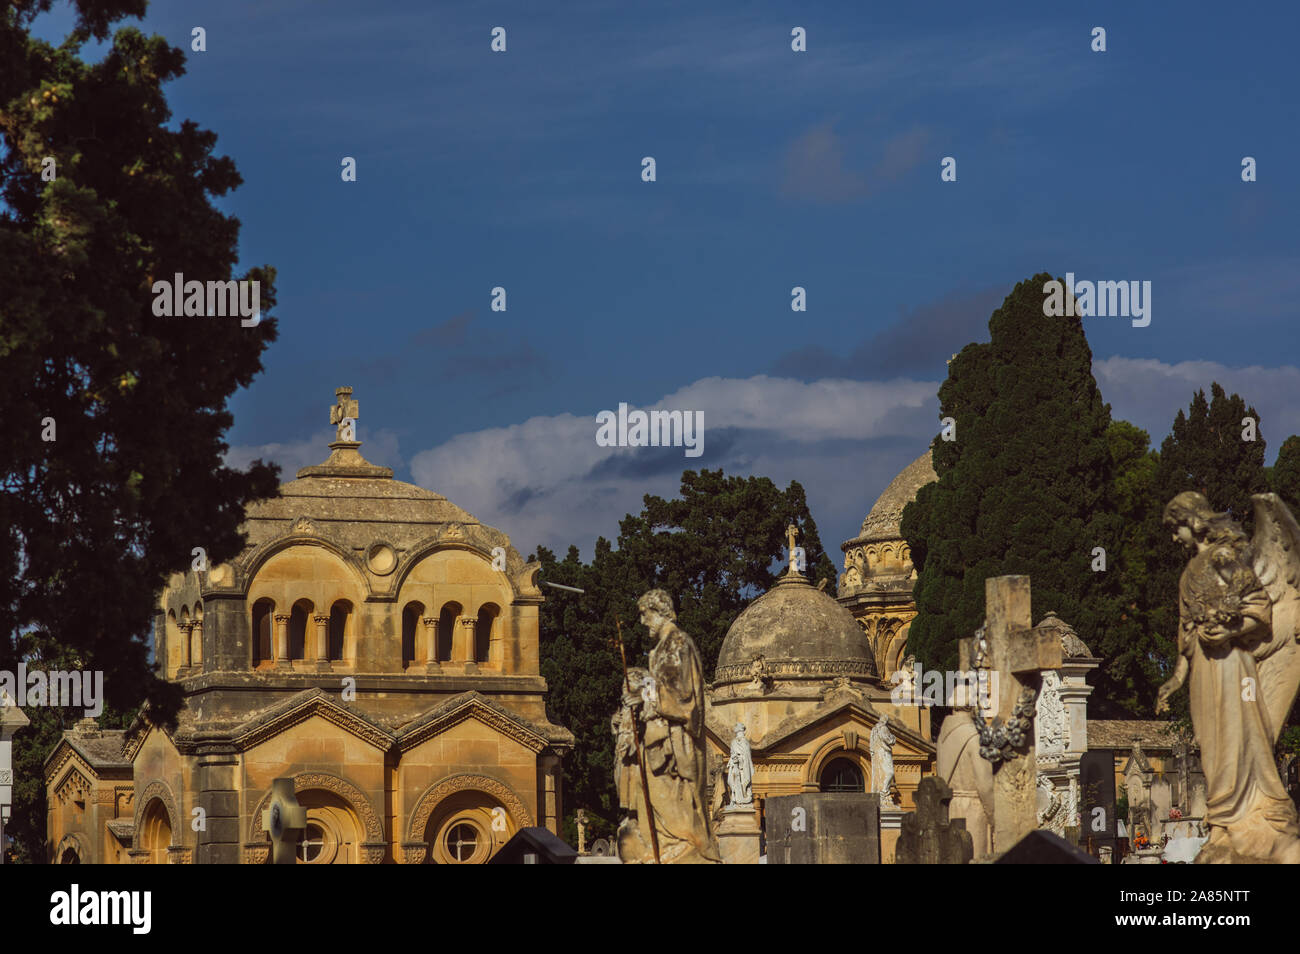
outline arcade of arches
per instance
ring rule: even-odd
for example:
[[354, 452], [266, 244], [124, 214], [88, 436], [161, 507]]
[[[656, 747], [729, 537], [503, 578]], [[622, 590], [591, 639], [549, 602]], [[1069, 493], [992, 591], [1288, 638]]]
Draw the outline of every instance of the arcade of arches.
[[[324, 464], [304, 468], [271, 499], [249, 506], [245, 516], [246, 548], [231, 562], [173, 576], [160, 596], [155, 618], [155, 655], [161, 674], [182, 686], [186, 702], [174, 732], [139, 721], [126, 731], [101, 730], [89, 721], [66, 732], [46, 763], [51, 861], [70, 863], [261, 863], [271, 846], [260, 819], [275, 778], [291, 778], [308, 820], [298, 848], [299, 864], [484, 862], [521, 827], [538, 825], [558, 834], [561, 815], [560, 762], [573, 734], [547, 720], [539, 657], [537, 564], [525, 564], [507, 537], [432, 491], [394, 480], [390, 469], [370, 464], [341, 430]], [[356, 420], [359, 408], [349, 389], [340, 388], [331, 418]]]

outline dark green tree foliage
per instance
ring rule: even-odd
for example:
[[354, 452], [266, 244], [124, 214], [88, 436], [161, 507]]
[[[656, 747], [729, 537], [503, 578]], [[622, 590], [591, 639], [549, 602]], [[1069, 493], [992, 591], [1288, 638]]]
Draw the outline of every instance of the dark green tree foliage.
[[1104, 661], [1092, 683], [1096, 690], [1090, 698], [1090, 710], [1097, 718], [1148, 717], [1153, 710], [1156, 689], [1163, 678], [1160, 656], [1147, 617], [1145, 597], [1149, 583], [1153, 529], [1158, 527], [1161, 511], [1153, 496], [1160, 455], [1149, 449], [1149, 434], [1126, 421], [1114, 420], [1106, 431], [1107, 443], [1110, 450], [1114, 476], [1113, 505], [1121, 523], [1120, 545], [1111, 567], [1120, 577], [1117, 615], [1091, 650]]
[[574, 731], [578, 742], [565, 764], [567, 800], [572, 810], [581, 807], [603, 818], [606, 834], [617, 820], [617, 799], [614, 791], [610, 718], [618, 704], [623, 671], [613, 639], [620, 621], [629, 665], [645, 665], [651, 645], [636, 608], [636, 600], [647, 590], [658, 586], [670, 592], [677, 607], [678, 621], [700, 647], [706, 679], [711, 679], [724, 635], [741, 610], [772, 585], [784, 569], [785, 527], [792, 521], [801, 527], [808, 576], [814, 583], [827, 579], [829, 593], [834, 595], [835, 567], [823, 550], [801, 486], [793, 481], [783, 492], [765, 477], [724, 477], [722, 470], [682, 474], [681, 497], [672, 501], [647, 494], [642, 513], [621, 520], [617, 550], [604, 537], [598, 541], [591, 564], [582, 563], [574, 546], [562, 561], [541, 547], [535, 557], [542, 565], [541, 580], [584, 589], [583, 595], [548, 588], [541, 612], [541, 670], [548, 683], [550, 718]]
[[[990, 342], [967, 345], [950, 363], [948, 377], [940, 389], [941, 415], [956, 420], [956, 441], [934, 440], [932, 458], [938, 481], [924, 487], [904, 512], [901, 532], [908, 541], [919, 576], [915, 589], [918, 615], [910, 630], [909, 647], [926, 667], [945, 669], [956, 666], [956, 639], [973, 634], [984, 619], [984, 582], [990, 575], [1031, 574], [1035, 620], [1053, 610], [1073, 625], [1087, 643], [1103, 641], [1118, 604], [1119, 576], [1114, 565], [1121, 537], [1112, 499], [1113, 464], [1106, 438], [1110, 417], [1091, 372], [1091, 355], [1079, 317], [1045, 317], [1043, 285], [1053, 277], [1042, 273], [1018, 285], [989, 319]], [[1107, 551], [1107, 571], [1093, 572], [1094, 547]]]
[[[77, 0], [78, 27], [57, 49], [29, 35], [32, 18], [50, 7], [48, 0], [11, 0], [0, 5], [0, 406], [5, 408], [5, 449], [0, 465], [0, 666], [11, 671], [20, 658], [56, 646], [82, 668], [103, 670], [107, 704], [125, 712], [148, 700], [155, 717], [166, 722], [179, 707], [179, 690], [151, 672], [148, 637], [155, 593], [172, 571], [189, 570], [193, 547], [204, 547], [210, 563], [228, 559], [243, 547], [237, 530], [246, 502], [275, 493], [276, 471], [259, 463], [244, 473], [222, 466], [229, 396], [261, 370], [261, 353], [275, 337], [274, 319], [245, 329], [237, 318], [162, 318], [153, 316], [152, 283], [181, 271], [188, 280], [259, 279], [263, 315], [275, 305], [274, 272], [269, 267], [234, 276], [239, 222], [211, 204], [241, 183], [232, 160], [212, 154], [216, 136], [187, 121], [174, 128], [161, 84], [184, 73], [182, 52], [133, 28], [119, 30], [100, 62], [84, 62], [78, 54], [90, 35], [103, 40], [114, 21], [143, 14], [144, 0]], [[54, 159], [55, 180], [42, 179], [47, 157]], [[43, 440], [46, 418], [54, 420], [55, 440]], [[40, 811], [29, 802], [16, 811]]]
[[[1189, 555], [1161, 522], [1164, 505], [1180, 492], [1194, 490], [1203, 493], [1215, 509], [1231, 513], [1250, 534], [1254, 526], [1251, 495], [1268, 491], [1264, 468], [1265, 442], [1257, 411], [1236, 394], [1229, 396], [1217, 382], [1212, 382], [1209, 402], [1202, 389], [1196, 392], [1187, 411], [1179, 410], [1171, 431], [1162, 444], [1151, 503], [1152, 516], [1147, 523], [1149, 566], [1146, 591], [1147, 623], [1160, 664], [1161, 678], [1167, 678], [1178, 656], [1178, 583]], [[1171, 712], [1178, 716], [1187, 710], [1186, 686], [1171, 698]], [[1249, 417], [1256, 422], [1255, 441], [1243, 440], [1243, 419]]]
[[1300, 520], [1300, 436], [1292, 435], [1282, 445], [1274, 465], [1270, 470], [1270, 483], [1272, 492], [1276, 493]]

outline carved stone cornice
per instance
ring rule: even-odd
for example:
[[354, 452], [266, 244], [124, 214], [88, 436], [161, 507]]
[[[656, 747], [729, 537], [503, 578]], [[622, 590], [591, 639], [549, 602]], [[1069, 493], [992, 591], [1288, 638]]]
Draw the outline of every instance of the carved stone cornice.
[[69, 771], [62, 782], [55, 788], [55, 795], [63, 805], [74, 800], [86, 801], [94, 788], [93, 782], [84, 775], [75, 765]]
[[232, 741], [240, 751], [246, 751], [315, 716], [319, 717], [387, 753], [395, 743], [393, 735], [336, 704], [321, 690], [308, 690], [304, 697], [291, 705], [282, 703], [283, 708], [252, 719], [247, 727], [236, 731]]
[[398, 751], [405, 752], [471, 718], [477, 720], [503, 735], [519, 743], [535, 753], [539, 753], [552, 744], [550, 740], [534, 730], [521, 719], [475, 693], [458, 704], [448, 706], [445, 710], [427, 717], [428, 721], [417, 720], [399, 733], [397, 739]]
[[[876, 677], [875, 667], [870, 659], [829, 659], [780, 660], [765, 662], [766, 675], [774, 679], [805, 679], [842, 676]], [[737, 682], [747, 682], [751, 680], [751, 664], [720, 667], [716, 670], [714, 685], [720, 685]]]

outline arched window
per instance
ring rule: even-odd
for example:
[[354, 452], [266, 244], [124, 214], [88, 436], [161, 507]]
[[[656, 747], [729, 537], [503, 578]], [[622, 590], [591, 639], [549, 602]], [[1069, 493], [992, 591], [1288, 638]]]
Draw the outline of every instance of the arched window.
[[861, 793], [865, 791], [864, 776], [856, 764], [849, 759], [841, 757], [833, 760], [822, 770], [819, 782], [820, 791], [824, 793], [839, 792], [848, 792]]
[[346, 628], [353, 607], [348, 600], [339, 600], [334, 603], [331, 609], [328, 630], [328, 659], [332, 661], [340, 661], [344, 659], [345, 638]]
[[454, 632], [458, 617], [462, 614], [462, 608], [460, 604], [453, 602], [445, 604], [440, 612], [437, 638], [437, 655], [438, 661], [448, 661], [452, 659]]
[[274, 610], [274, 602], [268, 599], [260, 599], [254, 604], [252, 619], [252, 663], [254, 667], [273, 661], [272, 628], [272, 617]]
[[313, 613], [314, 605], [308, 600], [301, 600], [293, 605], [288, 626], [288, 656], [290, 660], [305, 660], [306, 638], [308, 621]]
[[492, 639], [500, 609], [494, 604], [489, 603], [482, 606], [478, 612], [475, 627], [474, 660], [480, 663], [485, 663], [490, 660]]
[[422, 603], [413, 602], [407, 604], [403, 611], [402, 622], [402, 667], [406, 668], [414, 664], [423, 653], [420, 638], [420, 630], [421, 620], [424, 614], [424, 607]]

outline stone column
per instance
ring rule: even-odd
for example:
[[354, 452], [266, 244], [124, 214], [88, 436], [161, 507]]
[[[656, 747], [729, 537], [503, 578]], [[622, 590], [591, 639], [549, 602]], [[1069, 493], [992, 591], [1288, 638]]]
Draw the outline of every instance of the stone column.
[[315, 667], [317, 671], [328, 671], [332, 669], [329, 658], [328, 640], [329, 636], [328, 629], [331, 617], [325, 614], [316, 614], [312, 617], [316, 625], [316, 652]]
[[[204, 622], [202, 618], [191, 619], [191, 631], [187, 638], [187, 666], [193, 671], [200, 670], [203, 657], [203, 632]], [[193, 647], [197, 644], [198, 648], [198, 659], [195, 659]]]
[[241, 822], [238, 770], [239, 755], [232, 745], [210, 744], [202, 747], [197, 754], [196, 801], [205, 812], [205, 827], [194, 836], [197, 842], [194, 859], [197, 864], [236, 864], [240, 862]]
[[179, 668], [178, 675], [187, 674], [192, 667], [192, 651], [191, 636], [195, 621], [191, 619], [178, 620], [178, 629], [182, 636], [183, 650], [181, 663]]
[[288, 638], [287, 627], [291, 618], [290, 614], [274, 614], [274, 651], [275, 661], [274, 668], [279, 669], [290, 669], [291, 665], [288, 656]]
[[464, 662], [466, 674], [479, 672], [475, 657], [475, 636], [477, 617], [471, 616], [460, 616], [459, 621], [462, 628], [461, 649], [461, 658]]
[[425, 668], [427, 673], [441, 673], [441, 666], [437, 658], [437, 641], [439, 620], [438, 616], [426, 616], [422, 618], [425, 629], [425, 647], [426, 663]]

